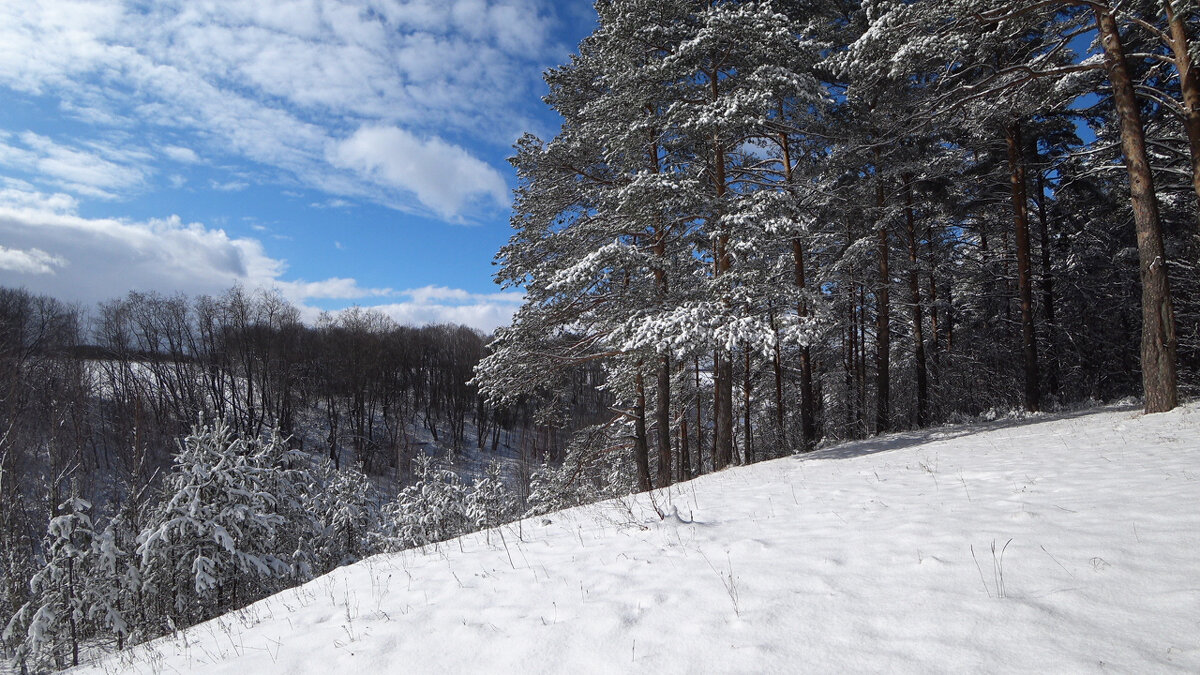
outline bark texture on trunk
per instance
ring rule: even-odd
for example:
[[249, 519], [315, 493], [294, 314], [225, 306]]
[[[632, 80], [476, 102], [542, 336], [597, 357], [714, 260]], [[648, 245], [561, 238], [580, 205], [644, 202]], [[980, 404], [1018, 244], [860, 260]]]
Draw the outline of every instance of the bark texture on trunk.
[[[658, 456], [657, 482], [659, 487], [670, 485], [672, 481], [671, 411], [671, 383], [670, 360], [669, 355], [660, 355], [657, 364], [656, 391], [656, 409], [655, 416]], [[669, 288], [666, 270], [666, 242], [667, 230], [660, 218], [655, 227], [655, 237], [652, 249], [657, 259], [657, 264], [653, 269], [656, 293], [660, 302], [666, 302]], [[659, 150], [657, 143], [651, 142], [650, 147], [650, 158], [654, 173], [660, 173]]]
[[[803, 449], [807, 451], [812, 449], [815, 439], [814, 405], [813, 398], [811, 352], [810, 345], [803, 345], [800, 352], [801, 365], [801, 428]], [[799, 237], [793, 237], [792, 242], [794, 274], [794, 283], [799, 290], [804, 291], [806, 284], [804, 263], [803, 246]], [[790, 156], [789, 140], [786, 133], [781, 135], [784, 158], [785, 182], [790, 186], [793, 179], [793, 171]], [[806, 303], [802, 300], [797, 307], [798, 316], [802, 318], [807, 317], [808, 313]], [[781, 409], [780, 413], [781, 419], [783, 414]], [[782, 418], [780, 424], [782, 429]]]
[[[690, 453], [690, 444], [688, 422], [688, 412], [685, 406], [684, 399], [681, 394], [679, 401], [679, 454], [677, 463], [678, 481], [685, 481], [693, 477]], [[679, 369], [681, 388], [685, 388], [687, 370], [686, 362], [680, 362]]]
[[912, 313], [912, 325], [916, 379], [916, 421], [918, 427], [923, 427], [928, 422], [928, 380], [923, 325], [923, 311], [921, 301], [919, 272], [918, 243], [915, 225], [913, 175], [907, 172], [903, 177], [905, 186], [905, 218], [909, 249], [909, 264], [908, 280]]
[[639, 491], [645, 492], [651, 490], [652, 486], [649, 469], [649, 453], [645, 412], [645, 394], [643, 377], [639, 363], [639, 370], [635, 377], [635, 403], [634, 407], [635, 427], [635, 459], [638, 477], [638, 483]]
[[1200, 72], [1191, 58], [1190, 49], [1191, 38], [1183, 17], [1175, 9], [1173, 0], [1162, 0], [1167, 19], [1170, 44], [1179, 78], [1184, 112], [1184, 124], [1189, 143], [1191, 159], [1193, 189], [1197, 199], [1197, 230], [1194, 234], [1200, 237]]
[[1042, 303], [1045, 316], [1049, 367], [1048, 378], [1048, 386], [1051, 394], [1058, 395], [1060, 389], [1059, 372], [1056, 344], [1055, 300], [1049, 227], [1049, 219], [1046, 206], [1045, 176], [1039, 171], [1038, 176], [1038, 210], [1041, 229], [1040, 234]]
[[1040, 406], [1040, 378], [1038, 365], [1036, 335], [1033, 319], [1032, 294], [1032, 281], [1030, 271], [1030, 249], [1027, 187], [1021, 127], [1019, 121], [1005, 126], [1005, 135], [1010, 172], [1011, 192], [1014, 214], [1017, 267], [1018, 293], [1021, 310], [1022, 344], [1024, 379], [1024, 395], [1026, 411], [1037, 412]]
[[704, 472], [704, 462], [703, 457], [705, 444], [703, 420], [703, 407], [701, 404], [702, 393], [700, 373], [700, 365], [699, 356], [694, 356], [694, 363], [695, 390], [697, 399], [696, 408], [696, 462], [695, 475], [702, 475]]
[[743, 387], [744, 437], [744, 462], [748, 464], [755, 462], [753, 451], [751, 423], [751, 355], [747, 344], [744, 359]]
[[671, 397], [670, 390], [670, 361], [668, 356], [662, 356], [658, 358], [656, 392], [657, 405], [655, 413], [655, 420], [657, 435], [658, 452], [657, 485], [663, 487], [670, 485], [672, 481], [672, 460], [670, 404]]
[[[801, 421], [803, 450], [808, 451], [813, 448], [815, 441], [815, 412], [813, 388], [813, 373], [811, 353], [811, 347], [806, 344], [801, 347], [800, 355], [801, 397]], [[802, 290], [806, 287], [805, 271], [803, 249], [799, 239], [792, 239], [796, 287]], [[800, 317], [808, 317], [807, 305], [803, 301], [798, 304], [797, 310]]]
[[[728, 353], [724, 358], [718, 358], [714, 375], [714, 468], [718, 469], [731, 465], [733, 456], [733, 419], [732, 412], [733, 386], [732, 353]], [[719, 138], [714, 138], [714, 174], [715, 192], [719, 204], [726, 192], [725, 154], [723, 146]], [[726, 231], [718, 236], [714, 267], [714, 273], [718, 278], [728, 272], [731, 266], [731, 257], [728, 249], [729, 235]], [[714, 98], [716, 98], [716, 80], [713, 80]]]
[[890, 312], [889, 231], [883, 211], [886, 203], [879, 162], [879, 150], [875, 151], [877, 225], [878, 229], [877, 255], [879, 276], [876, 292], [876, 351], [875, 355], [877, 390], [875, 430], [877, 434], [890, 430]]
[[1142, 122], [1120, 35], [1111, 10], [1095, 8], [1096, 21], [1120, 123], [1122, 150], [1130, 181], [1130, 191], [1138, 244], [1142, 293], [1142, 330], [1141, 363], [1146, 413], [1170, 411], [1177, 405], [1176, 362], [1177, 338], [1158, 207], [1146, 149]]

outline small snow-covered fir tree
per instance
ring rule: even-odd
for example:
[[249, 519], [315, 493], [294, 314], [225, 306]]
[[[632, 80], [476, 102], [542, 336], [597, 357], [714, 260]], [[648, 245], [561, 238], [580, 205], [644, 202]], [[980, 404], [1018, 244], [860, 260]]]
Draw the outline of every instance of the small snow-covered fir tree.
[[309, 544], [312, 554], [322, 570], [327, 570], [362, 559], [376, 552], [380, 545], [378, 538], [380, 523], [379, 497], [366, 475], [354, 468], [337, 470], [327, 461], [314, 469], [309, 503], [312, 513], [320, 527], [319, 531]]
[[466, 496], [465, 511], [468, 522], [473, 529], [487, 529], [513, 520], [517, 514], [517, 501], [516, 496], [504, 481], [500, 462], [492, 461], [487, 466], [483, 475], [476, 478], [472, 485], [471, 490]]
[[50, 521], [44, 547], [45, 564], [34, 575], [30, 582], [31, 598], [9, 621], [4, 632], [5, 641], [13, 640], [23, 630], [16, 652], [17, 659], [22, 662], [32, 662], [35, 666], [61, 668], [67, 665], [78, 665], [80, 643], [86, 633], [89, 604], [87, 578], [99, 548], [90, 513], [92, 505], [86, 500], [72, 497], [58, 507], [61, 514]]
[[433, 458], [421, 453], [414, 460], [414, 483], [404, 488], [393, 502], [384, 508], [384, 532], [391, 548], [402, 549], [422, 546], [446, 540], [464, 533], [469, 530], [466, 509], [466, 490], [457, 473], [452, 470], [439, 467]]
[[143, 533], [138, 551], [142, 560], [144, 588], [169, 608], [170, 615], [193, 621], [262, 594], [260, 585], [275, 586], [270, 579], [290, 576], [294, 572], [289, 559], [295, 549], [283, 544], [287, 519], [280, 513], [293, 505], [294, 482], [301, 477], [280, 464], [287, 452], [285, 440], [274, 434], [260, 440], [237, 438], [225, 423], [196, 427], [181, 445], [165, 485], [167, 498], [155, 524]]
[[638, 481], [631, 441], [633, 434], [632, 423], [611, 425], [596, 425], [582, 430], [575, 435], [568, 446], [563, 463], [558, 466], [542, 465], [531, 477], [526, 516], [540, 515], [609, 498], [623, 496], [635, 491]]

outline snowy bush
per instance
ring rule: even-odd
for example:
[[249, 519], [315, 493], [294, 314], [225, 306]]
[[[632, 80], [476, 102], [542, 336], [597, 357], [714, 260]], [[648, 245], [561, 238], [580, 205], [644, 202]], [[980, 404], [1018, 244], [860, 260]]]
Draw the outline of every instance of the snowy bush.
[[392, 548], [402, 549], [422, 546], [455, 537], [469, 530], [466, 509], [466, 491], [457, 474], [451, 470], [439, 468], [431, 457], [420, 455], [414, 461], [415, 482], [402, 490], [393, 503], [385, 507], [385, 534]]
[[638, 490], [632, 452], [621, 436], [622, 427], [598, 425], [586, 428], [576, 434], [566, 449], [564, 461], [560, 466], [543, 465], [533, 472], [530, 481], [530, 492], [527, 502], [527, 515], [539, 515], [608, 498], [628, 495]]
[[267, 590], [281, 586], [272, 580], [293, 575], [292, 555], [297, 548], [286, 545], [304, 535], [289, 529], [286, 514], [298, 516], [304, 511], [295, 490], [308, 479], [303, 469], [290, 468], [291, 453], [277, 433], [262, 439], [237, 439], [225, 423], [195, 428], [181, 445], [165, 485], [166, 501], [152, 526], [143, 533], [138, 551], [142, 560], [145, 590], [158, 598], [161, 607], [169, 606], [169, 613], [192, 621], [262, 596]]
[[467, 520], [473, 529], [485, 529], [509, 522], [518, 516], [518, 502], [516, 496], [503, 480], [501, 464], [494, 461], [489, 463], [483, 476], [476, 478], [466, 499], [465, 508]]
[[92, 505], [82, 498], [71, 498], [58, 507], [59, 515], [50, 521], [44, 545], [44, 564], [33, 576], [30, 583], [31, 598], [7, 623], [3, 635], [5, 642], [16, 642], [16, 657], [21, 662], [39, 668], [58, 668], [78, 664], [81, 643], [102, 631], [122, 639], [129, 633], [127, 592], [136, 587], [136, 570], [131, 572], [127, 554], [117, 546], [122, 523], [116, 519], [102, 530], [96, 531], [91, 514]]
[[309, 507], [319, 526], [308, 547], [323, 571], [356, 561], [378, 552], [380, 543], [377, 535], [380, 525], [379, 495], [365, 474], [353, 468], [338, 471], [327, 460], [313, 469], [313, 481], [310, 487]]

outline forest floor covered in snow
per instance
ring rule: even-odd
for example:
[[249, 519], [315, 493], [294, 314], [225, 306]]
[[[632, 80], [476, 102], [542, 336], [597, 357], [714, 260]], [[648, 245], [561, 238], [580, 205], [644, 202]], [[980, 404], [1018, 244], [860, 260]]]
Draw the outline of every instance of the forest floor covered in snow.
[[713, 474], [654, 493], [572, 509], [413, 551], [377, 556], [217, 619], [92, 664], [86, 672], [351, 673], [400, 672], [686, 672], [879, 671], [1200, 672], [1200, 405], [1148, 417], [1129, 407], [1032, 417], [890, 435]]

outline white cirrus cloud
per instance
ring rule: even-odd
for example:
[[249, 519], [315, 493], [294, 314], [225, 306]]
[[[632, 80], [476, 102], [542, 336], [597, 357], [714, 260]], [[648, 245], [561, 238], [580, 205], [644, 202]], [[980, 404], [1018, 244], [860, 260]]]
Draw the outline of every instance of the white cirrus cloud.
[[[549, 0], [268, 0], [253, 3], [129, 2], [122, 0], [31, 0], [0, 4], [0, 89], [58, 99], [58, 109], [107, 133], [121, 131], [122, 141], [108, 146], [143, 153], [149, 160], [122, 159], [94, 147], [18, 148], [34, 154], [9, 158], [44, 178], [43, 189], [99, 198], [121, 198], [166, 164], [249, 160], [273, 171], [252, 171], [256, 176], [285, 185], [298, 183], [339, 197], [364, 198], [399, 210], [431, 213], [448, 221], [461, 222], [479, 202], [506, 205], [509, 197], [497, 170], [478, 158], [506, 147], [525, 129], [542, 130], [540, 71], [562, 60], [570, 50], [554, 38], [556, 29], [576, 10]], [[372, 135], [432, 162], [422, 168], [403, 158], [380, 157], [359, 143]], [[464, 178], [463, 188], [436, 178]], [[347, 138], [347, 123], [361, 130]]]
[[167, 145], [162, 148], [163, 154], [173, 160], [180, 163], [191, 164], [199, 162], [200, 158], [195, 151], [187, 147], [172, 145]]
[[99, 143], [91, 143], [84, 147], [62, 144], [46, 136], [30, 132], [15, 134], [4, 132], [0, 137], [0, 165], [41, 176], [57, 186], [83, 195], [112, 200], [131, 188], [136, 188], [142, 184], [148, 171], [144, 164], [148, 157], [140, 152]]
[[384, 187], [411, 192], [423, 205], [447, 220], [462, 213], [468, 203], [490, 199], [496, 206], [508, 205], [508, 190], [504, 179], [498, 171], [461, 147], [448, 143], [437, 137], [422, 139], [398, 127], [364, 127], [330, 149], [330, 161], [336, 166], [352, 170]]
[[455, 302], [485, 302], [520, 305], [524, 299], [524, 294], [517, 292], [505, 292], [485, 294], [470, 293], [464, 290], [431, 285], [419, 288], [406, 290], [401, 293], [408, 296], [416, 303], [426, 304], [432, 301]]

